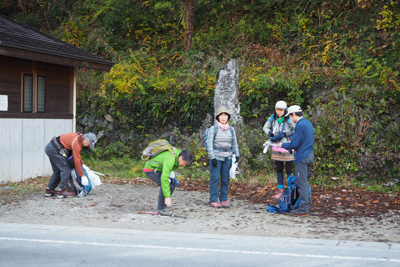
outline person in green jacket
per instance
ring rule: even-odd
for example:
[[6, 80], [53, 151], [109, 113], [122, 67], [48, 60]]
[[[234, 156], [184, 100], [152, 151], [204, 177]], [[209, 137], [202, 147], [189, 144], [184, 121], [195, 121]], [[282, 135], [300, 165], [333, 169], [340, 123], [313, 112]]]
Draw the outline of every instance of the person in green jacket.
[[160, 188], [158, 199], [158, 211], [160, 215], [171, 216], [172, 212], [166, 207], [171, 207], [171, 197], [174, 190], [178, 183], [177, 179], [174, 176], [174, 171], [180, 166], [186, 166], [191, 165], [194, 158], [194, 156], [191, 152], [184, 150], [183, 151], [176, 149], [174, 155], [169, 151], [165, 151], [155, 156], [145, 163], [144, 169], [143, 169], [147, 177], [154, 181]]

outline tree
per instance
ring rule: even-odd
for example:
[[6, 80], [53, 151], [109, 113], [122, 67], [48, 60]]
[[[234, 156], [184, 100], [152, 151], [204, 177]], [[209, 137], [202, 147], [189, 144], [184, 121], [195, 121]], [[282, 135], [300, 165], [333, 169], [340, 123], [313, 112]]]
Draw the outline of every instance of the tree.
[[184, 5], [186, 16], [186, 45], [185, 47], [186, 51], [190, 51], [192, 47], [193, 43], [192, 39], [193, 35], [194, 23], [194, 14], [195, 6], [194, 8], [195, 2], [195, 0], [182, 0]]

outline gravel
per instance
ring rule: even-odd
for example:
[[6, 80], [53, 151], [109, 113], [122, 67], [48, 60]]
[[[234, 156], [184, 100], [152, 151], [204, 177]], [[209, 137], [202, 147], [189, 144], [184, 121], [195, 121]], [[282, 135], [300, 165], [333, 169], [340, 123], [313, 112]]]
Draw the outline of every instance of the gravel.
[[132, 184], [104, 184], [93, 189], [87, 197], [81, 199], [76, 197], [64, 199], [58, 199], [54, 197], [44, 197], [44, 192], [39, 192], [21, 197], [0, 207], [0, 223], [22, 223], [58, 225], [85, 226], [107, 228], [120, 228], [146, 230], [226, 234], [282, 237], [346, 240], [372, 241], [392, 243], [400, 241], [399, 215], [391, 212], [382, 215], [378, 218], [355, 218], [350, 220], [342, 221], [333, 217], [323, 218], [312, 214], [306, 217], [294, 217], [289, 215], [268, 213], [264, 204], [251, 204], [244, 200], [228, 199], [232, 207], [216, 209], [209, 206], [209, 193], [205, 192], [176, 190], [172, 198], [174, 213], [187, 218], [172, 217], [146, 214], [138, 214], [142, 211], [149, 212], [156, 212], [156, 200], [160, 189], [154, 185]]

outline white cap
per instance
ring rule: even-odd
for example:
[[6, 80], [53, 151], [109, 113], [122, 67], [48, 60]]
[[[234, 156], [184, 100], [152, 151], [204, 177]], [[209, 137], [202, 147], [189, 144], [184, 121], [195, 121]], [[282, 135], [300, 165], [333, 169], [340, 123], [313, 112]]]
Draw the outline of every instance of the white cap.
[[287, 113], [286, 117], [287, 116], [288, 116], [292, 113], [298, 112], [302, 112], [301, 107], [297, 105], [293, 105], [289, 107]]
[[284, 101], [278, 101], [275, 106], [275, 109], [279, 109], [286, 110], [287, 106], [286, 102]]

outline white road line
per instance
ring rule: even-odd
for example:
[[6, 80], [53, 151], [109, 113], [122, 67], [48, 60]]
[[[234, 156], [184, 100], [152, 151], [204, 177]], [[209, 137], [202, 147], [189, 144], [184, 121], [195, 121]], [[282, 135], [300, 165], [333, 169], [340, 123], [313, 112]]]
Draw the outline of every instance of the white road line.
[[99, 246], [120, 247], [139, 248], [152, 249], [175, 250], [182, 250], [202, 252], [214, 252], [231, 253], [235, 253], [265, 255], [296, 257], [322, 258], [344, 260], [365, 261], [394, 262], [400, 262], [400, 259], [373, 258], [369, 257], [358, 257], [336, 256], [309, 254], [282, 253], [274, 252], [250, 251], [233, 250], [215, 249], [198, 248], [182, 247], [162, 246], [140, 245], [130, 245], [116, 244], [106, 243], [88, 242], [66, 241], [51, 240], [35, 239], [13, 238], [4, 237], [0, 237], [0, 240], [33, 242], [46, 243], [71, 244], [78, 245], [88, 245]]

